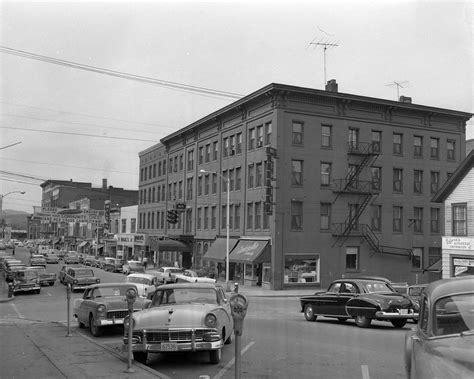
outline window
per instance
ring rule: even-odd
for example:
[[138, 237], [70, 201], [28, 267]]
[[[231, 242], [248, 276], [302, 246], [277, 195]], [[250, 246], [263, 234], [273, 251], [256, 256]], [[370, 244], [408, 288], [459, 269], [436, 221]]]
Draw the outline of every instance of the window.
[[455, 141], [453, 140], [447, 140], [447, 159], [450, 160], [455, 160]]
[[402, 232], [402, 223], [403, 207], [399, 206], [393, 206], [393, 232]]
[[292, 125], [292, 143], [295, 145], [302, 145], [303, 143], [303, 123], [301, 122], [296, 122], [294, 121]]
[[160, 177], [162, 174], [162, 164], [160, 161], [158, 164], [158, 176]]
[[121, 233], [126, 233], [126, 219], [121, 219]]
[[255, 148], [255, 128], [251, 128], [250, 130], [249, 128], [249, 135], [248, 146], [248, 150], [251, 150]]
[[257, 141], [256, 139], [257, 145], [255, 146], [259, 147], [262, 147], [263, 145], [263, 125], [260, 125], [256, 127], [256, 133]]
[[436, 159], [440, 158], [439, 157], [439, 139], [437, 138], [431, 138], [430, 143], [431, 148], [430, 149], [430, 157]]
[[422, 157], [423, 155], [423, 137], [419, 136], [414, 136], [414, 157]]
[[381, 231], [382, 213], [382, 206], [380, 205], [372, 205], [371, 227], [374, 231]]
[[272, 124], [271, 120], [270, 122], [265, 123], [265, 145], [267, 145], [271, 144], [272, 125]]
[[247, 229], [253, 229], [253, 203], [248, 203], [247, 206]]
[[240, 229], [240, 204], [236, 204], [235, 206], [234, 204], [234, 229]]
[[262, 225], [262, 202], [256, 202], [255, 205], [255, 223], [254, 227], [256, 230], [260, 230]]
[[242, 152], [242, 133], [238, 133], [236, 136], [236, 153], [239, 154]]
[[437, 247], [430, 247], [428, 253], [428, 266], [430, 266], [435, 263], [440, 259], [441, 259], [442, 254], [441, 253], [441, 248]]
[[346, 247], [346, 270], [358, 270], [359, 256], [359, 247]]
[[216, 210], [216, 206], [212, 206], [211, 209], [211, 229], [216, 229], [216, 224], [217, 226], [216, 219], [217, 221]]
[[299, 160], [292, 160], [292, 185], [301, 186], [302, 186], [303, 182], [303, 176], [302, 178], [303, 172], [303, 161]]
[[191, 200], [193, 197], [193, 178], [188, 178], [187, 181], [187, 194], [186, 198], [189, 200]]
[[214, 141], [213, 144], [212, 156], [212, 160], [215, 161], [218, 159], [218, 142], [216, 141]]
[[333, 147], [332, 146], [332, 126], [328, 125], [322, 125], [321, 130], [321, 146], [327, 148]]
[[233, 135], [229, 137], [229, 155], [235, 155], [235, 136]]
[[[234, 211], [233, 206], [231, 203], [229, 206], [229, 229], [233, 229], [234, 228], [233, 226], [234, 218], [233, 220]], [[227, 207], [226, 209], [226, 217], [227, 215]]]
[[213, 173], [212, 176], [212, 194], [216, 194], [217, 192], [217, 174]]
[[303, 203], [300, 201], [291, 201], [291, 230], [303, 230]]
[[319, 263], [320, 259], [318, 254], [314, 254], [310, 255], [285, 255], [284, 264], [284, 284], [299, 283], [309, 283], [313, 284], [320, 281], [319, 276], [320, 267]]
[[188, 171], [192, 171], [194, 168], [194, 151], [192, 150], [190, 151], [188, 151], [188, 155], [187, 169]]
[[235, 187], [235, 180], [234, 169], [229, 169], [229, 173], [228, 177], [229, 181], [229, 189], [230, 191], [234, 191]]
[[152, 175], [154, 179], [156, 176], [156, 164], [157, 163], [153, 164], [153, 168]]
[[250, 164], [248, 167], [248, 186], [247, 186], [249, 189], [254, 187], [254, 175], [255, 166], [254, 164]]
[[224, 138], [223, 141], [223, 157], [227, 157], [229, 154], [229, 138]]
[[431, 208], [431, 227], [430, 229], [432, 233], [439, 233], [440, 231], [440, 209], [438, 208]]
[[205, 148], [205, 161], [206, 163], [210, 161], [211, 149], [211, 145], [209, 144], [207, 144]]
[[421, 194], [423, 191], [423, 171], [421, 170], [414, 170], [414, 193], [416, 193]]
[[166, 175], [166, 160], [163, 160], [162, 165], [162, 174], [165, 175]]
[[174, 172], [177, 172], [178, 170], [178, 158], [176, 155], [173, 160], [174, 166], [173, 165], [174, 169]]
[[358, 222], [358, 218], [359, 204], [355, 203], [351, 203], [353, 204], [348, 204], [349, 221], [355, 219], [355, 221], [352, 225], [354, 230], [358, 230], [359, 223]]
[[372, 190], [376, 190], [377, 191], [381, 190], [382, 182], [381, 184], [382, 177], [381, 179], [382, 171], [381, 167], [371, 167], [371, 186]]
[[209, 226], [209, 207], [204, 207], [204, 229], [207, 230]]
[[372, 152], [375, 153], [381, 153], [381, 142], [382, 136], [381, 138], [382, 132], [380, 131], [372, 131]]
[[183, 182], [181, 179], [178, 184], [178, 199], [183, 199]]
[[412, 269], [416, 269], [417, 270], [422, 268], [422, 262], [423, 252], [423, 248], [417, 247], [416, 247], [412, 249], [412, 260], [411, 258], [412, 264]]
[[458, 204], [452, 204], [452, 236], [467, 236], [467, 203]]
[[322, 187], [328, 187], [330, 186], [331, 176], [331, 163], [321, 162], [321, 179], [320, 177]]
[[349, 128], [348, 143], [349, 149], [352, 150], [356, 150], [358, 149], [359, 137], [359, 130], [355, 128]]
[[323, 230], [328, 230], [330, 229], [331, 215], [331, 203], [321, 203], [320, 208], [320, 229]]
[[393, 171], [393, 191], [396, 192], [402, 192], [403, 186], [403, 169], [394, 168]]
[[184, 161], [183, 154], [180, 154], [179, 157], [179, 170], [182, 171], [184, 167]]
[[198, 177], [197, 192], [197, 196], [201, 196], [202, 195], [203, 183], [203, 177], [202, 175]]
[[237, 191], [241, 189], [241, 180], [242, 182], [241, 175], [241, 167], [237, 167], [235, 170], [235, 190]]
[[423, 231], [423, 208], [419, 207], [414, 207], [414, 225], [413, 223], [415, 233], [422, 233]]
[[393, 133], [393, 154], [400, 155], [402, 154], [402, 134]]
[[133, 233], [136, 233], [136, 218], [131, 218], [131, 231], [129, 232]]
[[197, 229], [200, 230], [201, 230], [202, 214], [202, 208], [198, 207], [200, 208], [197, 208]]
[[435, 194], [438, 191], [439, 187], [439, 183], [440, 173], [436, 171], [432, 171], [430, 177], [431, 177], [431, 181], [430, 185], [431, 189], [431, 194]]

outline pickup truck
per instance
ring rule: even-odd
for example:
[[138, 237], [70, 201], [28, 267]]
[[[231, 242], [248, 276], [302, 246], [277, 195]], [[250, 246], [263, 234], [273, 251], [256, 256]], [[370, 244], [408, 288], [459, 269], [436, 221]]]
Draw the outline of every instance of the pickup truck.
[[55, 282], [58, 276], [54, 273], [50, 273], [46, 271], [45, 267], [39, 266], [32, 266], [26, 268], [37, 271], [39, 275], [39, 280], [40, 286], [44, 286], [48, 285], [50, 286], [54, 285]]
[[66, 285], [71, 285], [71, 291], [73, 292], [76, 290], [84, 289], [88, 286], [94, 284], [100, 283], [100, 278], [95, 277], [93, 270], [91, 268], [83, 267], [69, 267], [63, 279], [63, 283]]

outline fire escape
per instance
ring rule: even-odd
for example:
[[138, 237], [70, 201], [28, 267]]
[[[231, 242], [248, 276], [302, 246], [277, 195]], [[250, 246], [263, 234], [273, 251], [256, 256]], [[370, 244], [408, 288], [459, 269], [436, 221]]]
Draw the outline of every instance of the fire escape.
[[379, 151], [374, 144], [350, 141], [347, 146], [348, 158], [354, 157], [357, 164], [352, 164], [348, 173], [344, 179], [336, 179], [332, 181], [332, 187], [333, 191], [336, 195], [334, 202], [342, 195], [356, 195], [358, 199], [357, 203], [351, 204], [349, 214], [344, 223], [333, 223], [333, 235], [336, 239], [333, 245], [339, 244], [341, 246], [349, 237], [363, 237], [370, 247], [372, 251], [372, 255], [377, 253], [384, 254], [411, 256], [411, 250], [403, 248], [385, 246], [380, 244], [380, 241], [372, 229], [368, 224], [360, 224], [359, 219], [370, 203], [377, 197], [380, 192], [380, 183], [377, 181], [373, 181], [370, 175], [371, 180], [361, 180], [360, 177], [364, 170], [371, 167], [379, 156]]

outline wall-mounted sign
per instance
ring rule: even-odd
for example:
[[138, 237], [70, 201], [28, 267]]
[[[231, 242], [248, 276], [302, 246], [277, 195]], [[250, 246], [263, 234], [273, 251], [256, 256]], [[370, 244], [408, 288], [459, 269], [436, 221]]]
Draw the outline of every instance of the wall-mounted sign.
[[474, 250], [474, 238], [468, 237], [443, 237], [442, 240], [442, 248], [448, 250]]

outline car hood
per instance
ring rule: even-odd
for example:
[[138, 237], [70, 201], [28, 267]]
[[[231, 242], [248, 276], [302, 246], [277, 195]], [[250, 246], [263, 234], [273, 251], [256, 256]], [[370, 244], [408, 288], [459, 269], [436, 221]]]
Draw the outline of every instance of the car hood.
[[179, 304], [149, 308], [140, 312], [134, 313], [133, 317], [135, 321], [135, 329], [159, 328], [164, 327], [171, 328], [188, 327], [199, 327], [204, 326], [204, 319], [205, 315], [215, 309], [218, 306], [209, 304]]
[[[128, 304], [125, 296], [105, 296], [103, 297], [98, 299], [98, 303], [100, 303], [106, 305], [108, 311], [113, 310], [129, 309], [128, 308]], [[138, 299], [134, 302], [134, 304], [133, 308], [136, 310], [142, 310], [144, 307], [144, 302], [140, 299], [136, 298]]]
[[148, 293], [155, 291], [155, 287], [154, 285], [150, 285], [133, 283], [137, 288], [138, 292], [138, 295], [143, 297], [144, 295], [145, 290], [146, 288]]

